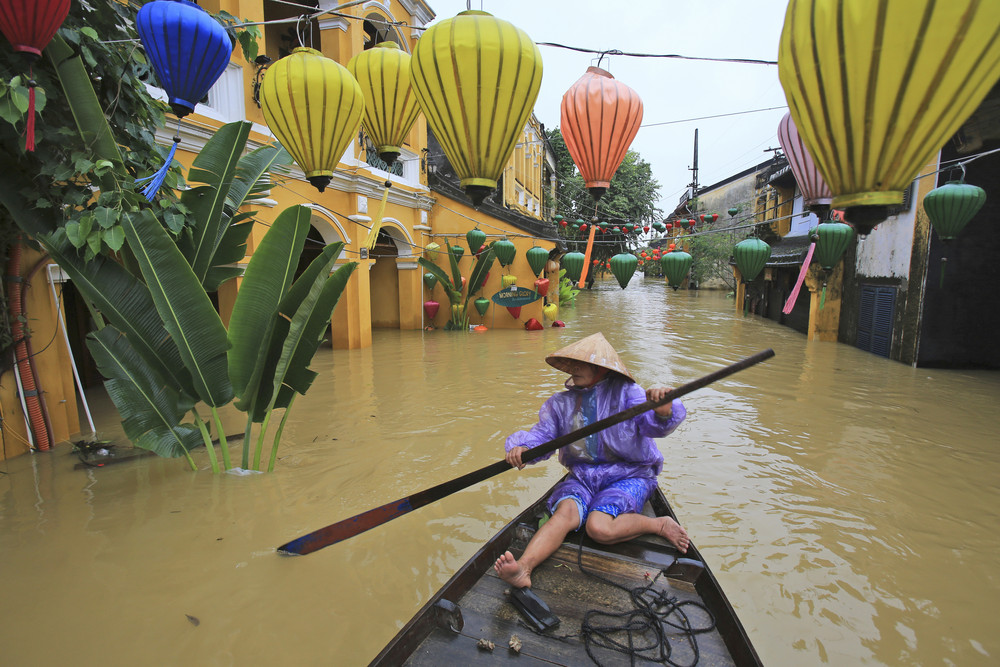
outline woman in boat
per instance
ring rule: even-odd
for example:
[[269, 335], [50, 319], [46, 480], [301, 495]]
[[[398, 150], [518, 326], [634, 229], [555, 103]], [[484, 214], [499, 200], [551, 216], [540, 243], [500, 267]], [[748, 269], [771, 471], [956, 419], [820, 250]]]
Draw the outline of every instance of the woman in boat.
[[[560, 448], [559, 460], [569, 471], [569, 476], [555, 487], [547, 503], [551, 516], [533, 536], [519, 560], [508, 551], [494, 563], [499, 577], [516, 588], [531, 587], [531, 571], [556, 551], [569, 533], [584, 525], [590, 537], [601, 544], [613, 544], [647, 534], [661, 535], [684, 553], [690, 543], [686, 531], [670, 517], [646, 517], [640, 511], [655, 487], [664, 460], [653, 439], [671, 434], [683, 420], [687, 411], [678, 399]], [[612, 345], [598, 332], [545, 357], [548, 364], [570, 375], [563, 390], [546, 400], [539, 413], [539, 422], [529, 430], [514, 433], [505, 440], [506, 462], [520, 470], [525, 466], [520, 457], [526, 450], [648, 400], [660, 400], [670, 389], [654, 386], [645, 391], [637, 385]]]

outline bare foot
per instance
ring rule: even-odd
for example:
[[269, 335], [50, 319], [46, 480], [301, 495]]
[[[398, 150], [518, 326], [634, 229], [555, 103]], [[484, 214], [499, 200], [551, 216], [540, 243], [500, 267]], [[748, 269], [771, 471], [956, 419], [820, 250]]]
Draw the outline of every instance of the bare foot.
[[530, 572], [525, 570], [516, 560], [509, 550], [497, 559], [495, 563], [494, 568], [500, 578], [507, 583], [517, 588], [530, 587], [531, 583], [530, 578]]
[[686, 553], [690, 541], [685, 529], [678, 524], [675, 520], [669, 517], [662, 517], [662, 523], [658, 534], [671, 542], [681, 553]]

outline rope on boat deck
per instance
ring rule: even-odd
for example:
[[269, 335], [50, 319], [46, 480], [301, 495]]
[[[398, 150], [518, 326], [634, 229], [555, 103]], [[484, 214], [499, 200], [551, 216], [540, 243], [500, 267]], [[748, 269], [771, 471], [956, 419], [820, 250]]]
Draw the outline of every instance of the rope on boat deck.
[[[629, 594], [635, 609], [617, 613], [590, 609], [585, 613], [580, 634], [555, 636], [547, 634], [542, 635], [564, 641], [579, 638], [583, 640], [587, 654], [596, 665], [602, 664], [594, 654], [594, 648], [609, 649], [629, 656], [631, 664], [635, 664], [637, 658], [677, 667], [692, 667], [698, 664], [700, 656], [696, 635], [713, 631], [717, 622], [711, 611], [700, 602], [692, 600], [681, 600], [662, 591], [653, 590], [654, 584], [664, 574], [662, 569], [646, 585], [630, 588], [584, 568], [582, 561], [583, 536], [585, 531], [581, 530], [577, 561], [580, 572]], [[687, 640], [693, 655], [693, 661], [686, 665], [671, 660], [672, 649], [669, 639], [671, 627]], [[693, 627], [685, 610], [686, 605], [699, 608], [711, 622], [703, 627]], [[538, 634], [534, 627], [521, 623]]]

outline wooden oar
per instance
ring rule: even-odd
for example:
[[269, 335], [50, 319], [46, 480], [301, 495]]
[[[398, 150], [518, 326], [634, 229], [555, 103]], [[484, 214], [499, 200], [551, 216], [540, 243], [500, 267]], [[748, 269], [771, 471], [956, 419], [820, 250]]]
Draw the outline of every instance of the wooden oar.
[[[435, 486], [335, 523], [288, 542], [277, 549], [279, 553], [290, 555], [305, 555], [352, 537], [512, 468], [504, 459], [488, 466]], [[649, 400], [569, 433], [522, 452], [522, 462], [528, 462], [578, 440], [666, 403], [774, 356], [773, 349], [767, 349], [672, 390], [658, 401]]]

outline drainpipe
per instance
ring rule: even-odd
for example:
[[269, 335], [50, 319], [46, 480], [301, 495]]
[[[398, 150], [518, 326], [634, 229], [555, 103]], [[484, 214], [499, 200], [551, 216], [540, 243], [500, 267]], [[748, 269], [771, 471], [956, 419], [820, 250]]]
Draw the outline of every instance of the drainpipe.
[[51, 449], [51, 441], [43, 414], [39, 391], [36, 384], [23, 324], [21, 320], [23, 316], [23, 281], [20, 275], [21, 247], [20, 236], [12, 243], [7, 269], [7, 285], [12, 337], [15, 342], [15, 361], [22, 384], [22, 399], [26, 408], [26, 415], [38, 450], [45, 451]]

